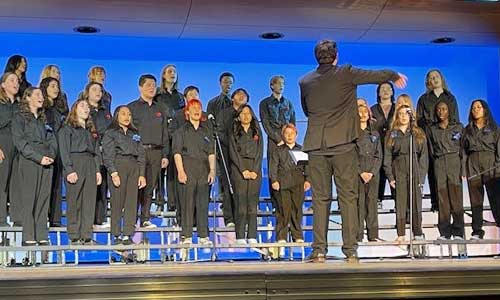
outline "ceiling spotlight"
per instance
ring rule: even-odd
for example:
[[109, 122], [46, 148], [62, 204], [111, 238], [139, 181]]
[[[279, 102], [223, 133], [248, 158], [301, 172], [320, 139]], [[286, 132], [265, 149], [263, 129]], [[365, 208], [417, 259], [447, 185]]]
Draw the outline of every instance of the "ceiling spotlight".
[[100, 29], [92, 26], [78, 26], [72, 29], [74, 30], [72, 31], [84, 34], [91, 34], [100, 32]]
[[455, 40], [455, 38], [449, 37], [439, 37], [441, 38], [437, 38], [431, 41], [431, 43], [438, 44], [444, 44], [453, 43]]
[[269, 40], [280, 39], [284, 37], [284, 34], [277, 32], [266, 32], [259, 35], [260, 38]]

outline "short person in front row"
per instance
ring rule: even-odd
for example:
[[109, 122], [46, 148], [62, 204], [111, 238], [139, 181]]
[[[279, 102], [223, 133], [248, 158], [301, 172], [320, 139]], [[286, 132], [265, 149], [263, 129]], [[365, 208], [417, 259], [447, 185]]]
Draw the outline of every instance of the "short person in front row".
[[304, 200], [304, 192], [310, 189], [310, 184], [306, 176], [307, 167], [295, 164], [290, 153], [291, 150], [302, 151], [302, 146], [296, 143], [297, 135], [297, 130], [294, 124], [289, 123], [284, 126], [282, 130], [282, 139], [285, 143], [276, 147], [275, 151], [271, 152], [269, 167], [270, 166], [269, 174], [272, 184], [272, 188], [277, 192], [276, 227], [276, 238], [279, 243], [285, 243], [287, 239], [288, 227], [290, 224], [290, 232], [294, 242], [304, 242], [302, 228], [302, 217], [303, 215], [302, 208]]
[[119, 106], [115, 111], [113, 119], [111, 124], [106, 131], [102, 140], [103, 148], [103, 158], [104, 164], [111, 178], [112, 185], [110, 185], [111, 197], [111, 233], [113, 234], [115, 245], [120, 243], [127, 244], [131, 243], [131, 237], [134, 232], [137, 215], [137, 199], [139, 191], [146, 186], [145, 169], [145, 151], [138, 131], [133, 124], [131, 110], [126, 106]]

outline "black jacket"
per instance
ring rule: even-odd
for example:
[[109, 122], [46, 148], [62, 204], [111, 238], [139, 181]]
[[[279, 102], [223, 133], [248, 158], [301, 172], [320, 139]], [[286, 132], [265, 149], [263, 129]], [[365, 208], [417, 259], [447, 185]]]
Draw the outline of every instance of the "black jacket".
[[341, 66], [323, 64], [313, 71], [305, 75], [300, 81], [301, 102], [303, 110], [308, 119], [308, 124], [304, 142], [304, 152], [319, 150], [325, 150], [337, 146], [354, 142], [358, 137], [360, 124], [357, 107], [357, 86], [363, 84], [374, 84], [396, 80], [400, 77], [396, 72], [388, 70], [380, 71], [370, 71], [355, 68], [349, 65]]

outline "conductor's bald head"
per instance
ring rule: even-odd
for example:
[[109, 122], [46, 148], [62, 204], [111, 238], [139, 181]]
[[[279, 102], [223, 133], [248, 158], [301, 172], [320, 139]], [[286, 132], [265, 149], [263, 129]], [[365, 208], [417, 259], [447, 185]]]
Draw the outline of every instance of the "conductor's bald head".
[[316, 44], [315, 49], [315, 57], [319, 65], [320, 64], [332, 64], [336, 60], [338, 51], [337, 46], [335, 41], [329, 40], [321, 40]]

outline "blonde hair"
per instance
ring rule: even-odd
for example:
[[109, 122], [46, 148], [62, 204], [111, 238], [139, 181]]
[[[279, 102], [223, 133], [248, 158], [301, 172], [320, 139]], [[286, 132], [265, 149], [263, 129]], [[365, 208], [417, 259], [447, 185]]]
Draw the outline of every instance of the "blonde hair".
[[104, 67], [100, 66], [94, 66], [90, 68], [88, 74], [88, 78], [89, 82], [92, 82], [96, 80], [94, 80], [96, 75], [99, 71], [105, 74], [106, 74]]
[[[0, 103], [4, 104], [10, 102], [10, 100], [7, 95], [4, 88], [0, 86]], [[13, 75], [17, 77], [19, 79], [17, 75], [15, 73], [11, 72], [7, 72], [3, 74], [0, 79], [0, 84], [6, 82], [7, 78], [11, 75]], [[19, 101], [19, 99], [14, 94], [15, 101]]]
[[[400, 107], [405, 106], [411, 110], [414, 117], [416, 120], [416, 112], [415, 112], [411, 97], [407, 94], [402, 94], [397, 97], [396, 103], [395, 101], [394, 111], [396, 112], [398, 111]], [[390, 126], [392, 128], [397, 117], [395, 113]]]
[[[415, 122], [411, 128], [412, 128], [412, 133], [415, 138], [416, 143], [420, 145], [424, 143], [426, 139], [425, 133], [424, 132]], [[399, 120], [399, 112], [410, 108], [410, 106], [405, 105], [401, 105], [395, 112], [393, 120], [391, 127], [391, 132], [394, 130], [398, 130], [400, 129], [402, 125]], [[391, 134], [390, 133], [387, 142], [389, 145], [393, 146], [394, 142], [394, 141]]]

